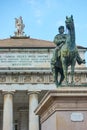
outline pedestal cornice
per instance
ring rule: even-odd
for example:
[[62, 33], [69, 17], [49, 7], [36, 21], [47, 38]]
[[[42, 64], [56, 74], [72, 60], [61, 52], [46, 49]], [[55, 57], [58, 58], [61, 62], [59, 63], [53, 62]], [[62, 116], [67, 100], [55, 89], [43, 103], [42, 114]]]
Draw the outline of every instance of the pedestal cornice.
[[56, 90], [52, 90], [47, 92], [47, 93], [41, 101], [35, 111], [35, 115], [36, 114], [41, 116], [41, 122], [45, 121], [46, 119], [56, 111], [60, 111], [61, 110], [63, 111], [72, 110], [70, 111], [75, 110], [73, 111], [78, 110], [87, 110], [87, 88], [85, 87], [62, 87], [64, 88], [59, 88]]

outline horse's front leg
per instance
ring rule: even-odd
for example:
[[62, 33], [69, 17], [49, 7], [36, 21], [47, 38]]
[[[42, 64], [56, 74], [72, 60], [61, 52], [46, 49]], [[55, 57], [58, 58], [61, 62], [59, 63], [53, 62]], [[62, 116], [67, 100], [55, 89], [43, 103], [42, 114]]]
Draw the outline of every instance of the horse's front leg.
[[72, 63], [71, 66], [71, 84], [74, 84], [74, 72], [76, 60], [76, 58], [75, 58]]
[[63, 71], [65, 79], [66, 85], [68, 85], [68, 81], [67, 76], [68, 66], [66, 62], [66, 59], [64, 58], [62, 58], [62, 63]]
[[64, 78], [65, 76], [66, 85], [68, 85], [68, 76], [67, 75], [68, 67], [69, 66], [65, 65], [64, 70]]

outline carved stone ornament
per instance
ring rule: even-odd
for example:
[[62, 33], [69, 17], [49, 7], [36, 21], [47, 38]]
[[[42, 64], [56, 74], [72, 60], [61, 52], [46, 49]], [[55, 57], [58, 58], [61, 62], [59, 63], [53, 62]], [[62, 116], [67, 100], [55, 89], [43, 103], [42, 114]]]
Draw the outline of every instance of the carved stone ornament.
[[25, 25], [23, 24], [23, 20], [21, 16], [19, 18], [15, 18], [15, 26], [17, 29], [17, 31], [13, 33], [15, 33], [15, 36], [21, 37], [19, 36], [24, 36], [24, 29]]

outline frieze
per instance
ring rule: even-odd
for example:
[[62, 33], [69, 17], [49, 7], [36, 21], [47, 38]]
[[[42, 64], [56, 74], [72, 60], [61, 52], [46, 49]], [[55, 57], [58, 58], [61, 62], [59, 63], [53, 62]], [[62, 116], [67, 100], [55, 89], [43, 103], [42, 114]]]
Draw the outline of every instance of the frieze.
[[78, 83], [81, 81], [81, 75], [77, 74], [75, 76], [75, 82]]
[[35, 78], [37, 83], [40, 83], [38, 82], [43, 83], [44, 83], [44, 76], [43, 75], [39, 76], [41, 75], [37, 75], [36, 78]]
[[33, 76], [31, 75], [26, 75], [28, 76], [24, 76], [23, 81], [24, 79], [24, 83], [32, 83], [33, 81]]
[[[6, 74], [6, 73], [1, 75], [0, 78], [0, 83], [26, 83], [24, 84], [29, 83], [35, 84], [35, 83], [39, 84], [40, 83], [45, 84], [49, 84], [54, 83], [53, 75], [50, 73], [46, 73], [42, 72], [44, 73], [23, 73], [25, 74], [16, 73], [18, 74], [14, 73], [16, 74], [11, 73], [13, 74], [9, 73], [11, 74]], [[75, 74], [74, 79], [76, 85], [80, 84], [83, 83], [81, 84], [87, 83], [87, 74]], [[68, 76], [70, 82], [70, 73]], [[64, 80], [62, 84], [65, 84], [65, 80]]]
[[11, 82], [17, 83], [18, 81], [19, 83], [19, 76], [11, 76]]
[[53, 76], [51, 75], [49, 75], [49, 82], [52, 83], [54, 82]]
[[5, 81], [6, 83], [6, 76], [0, 76], [0, 82], [4, 83]]

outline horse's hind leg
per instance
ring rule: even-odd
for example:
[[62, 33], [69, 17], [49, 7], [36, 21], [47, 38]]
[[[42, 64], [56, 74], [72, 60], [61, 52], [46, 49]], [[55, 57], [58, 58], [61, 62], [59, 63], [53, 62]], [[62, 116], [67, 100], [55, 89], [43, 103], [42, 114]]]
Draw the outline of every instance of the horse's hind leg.
[[74, 77], [74, 68], [75, 67], [71, 66], [71, 84], [75, 83], [74, 82], [73, 75]]
[[53, 68], [52, 72], [53, 74], [54, 82], [56, 85], [57, 87], [58, 85], [58, 73], [56, 68], [57, 67]]
[[57, 88], [59, 86], [58, 79], [58, 73], [59, 72], [55, 71], [54, 80]]
[[61, 75], [59, 83], [60, 86], [62, 82], [63, 82], [64, 78], [64, 76], [63, 69], [60, 69], [60, 73]]

